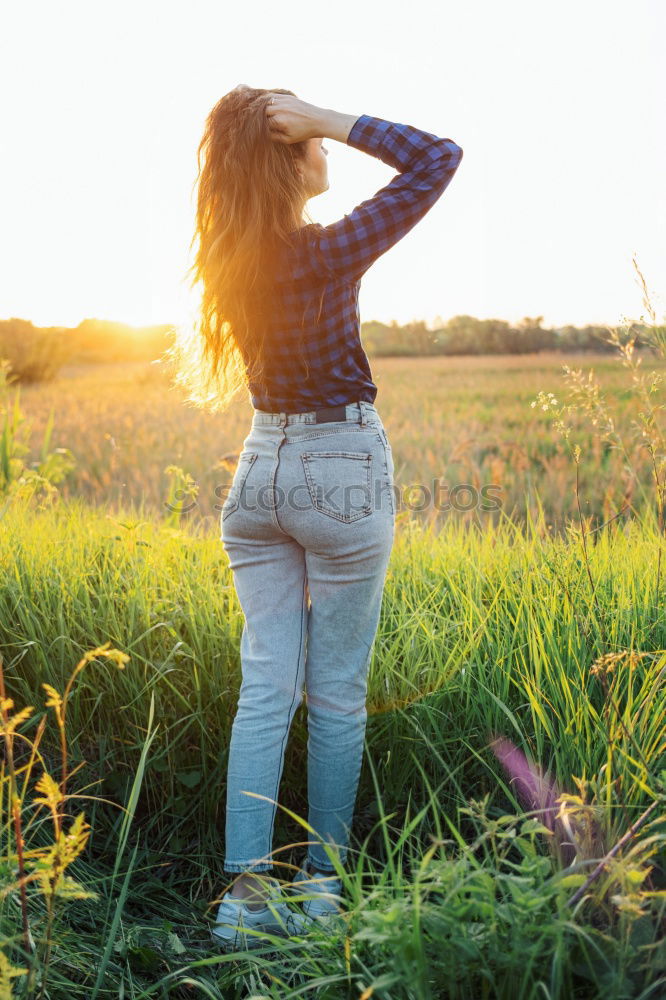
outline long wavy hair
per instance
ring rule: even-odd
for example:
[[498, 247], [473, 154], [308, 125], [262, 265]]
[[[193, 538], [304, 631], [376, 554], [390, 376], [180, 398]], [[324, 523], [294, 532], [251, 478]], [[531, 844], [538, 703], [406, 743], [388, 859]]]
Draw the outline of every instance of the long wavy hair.
[[[281, 247], [292, 246], [304, 216], [312, 224], [305, 202], [305, 194], [295, 161], [306, 154], [306, 142], [285, 143], [272, 138], [265, 109], [272, 93], [296, 95], [285, 89], [253, 89], [241, 84], [221, 98], [209, 112], [197, 153], [197, 189], [196, 223], [190, 249], [196, 245], [194, 262], [186, 273], [191, 276], [190, 288], [200, 287], [200, 301], [194, 321], [174, 327], [175, 341], [166, 353], [176, 367], [174, 382], [188, 391], [188, 401], [214, 412], [226, 409], [239, 390], [247, 389], [250, 378], [261, 386], [273, 338], [279, 336], [284, 315], [284, 283], [276, 280]], [[307, 378], [307, 362], [302, 351], [306, 308], [301, 321], [298, 359]], [[325, 288], [321, 287], [319, 301], [319, 317]]]

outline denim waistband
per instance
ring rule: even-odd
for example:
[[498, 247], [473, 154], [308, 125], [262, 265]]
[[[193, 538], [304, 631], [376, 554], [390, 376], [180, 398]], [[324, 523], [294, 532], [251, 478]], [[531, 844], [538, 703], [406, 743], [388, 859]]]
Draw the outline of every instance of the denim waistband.
[[[270, 412], [253, 409], [252, 426], [263, 425], [286, 426], [298, 423], [314, 424], [316, 411], [307, 411], [298, 413]], [[373, 404], [364, 400], [344, 404], [346, 415], [344, 419], [364, 424], [369, 420], [377, 420], [378, 412]]]

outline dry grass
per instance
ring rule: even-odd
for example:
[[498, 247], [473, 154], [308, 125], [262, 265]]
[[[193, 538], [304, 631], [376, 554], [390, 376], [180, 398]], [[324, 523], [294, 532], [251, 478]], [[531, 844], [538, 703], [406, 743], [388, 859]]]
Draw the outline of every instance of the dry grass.
[[[565, 355], [547, 352], [537, 355], [374, 359], [373, 374], [378, 387], [376, 403], [393, 445], [396, 485], [400, 488], [401, 508], [436, 524], [451, 516], [485, 523], [499, 514], [479, 511], [477, 502], [469, 511], [471, 493], [460, 486], [468, 483], [479, 493], [485, 486], [500, 498], [502, 510], [519, 520], [536, 511], [537, 491], [550, 524], [559, 525], [576, 514], [573, 465], [569, 451], [553, 429], [553, 418], [529, 406], [539, 391], [551, 391], [563, 399], [563, 365], [595, 370], [620, 427], [628, 431], [640, 405], [628, 390], [626, 376], [616, 358], [605, 355]], [[141, 501], [163, 512], [169, 489], [168, 465], [178, 465], [199, 484], [199, 494], [187, 518], [216, 518], [216, 487], [229, 483], [235, 458], [249, 429], [252, 409], [248, 400], [239, 399], [225, 415], [209, 415], [186, 404], [181, 392], [170, 388], [166, 375], [156, 364], [136, 363], [65, 367], [53, 383], [22, 387], [21, 404], [32, 425], [32, 445], [36, 456], [51, 406], [56, 414], [52, 445], [71, 448], [78, 466], [61, 489], [64, 496], [82, 496], [93, 503]], [[583, 449], [580, 490], [584, 512], [605, 521], [619, 509], [627, 495], [626, 458], [599, 439], [581, 417], [577, 435]], [[459, 488], [454, 511], [438, 510], [419, 488], [408, 494], [409, 486], [425, 486], [433, 498], [437, 477], [442, 485], [440, 509], [454, 486]], [[650, 481], [649, 457], [637, 442], [629, 456], [639, 481]], [[661, 359], [651, 358], [647, 364], [662, 372], [666, 366]]]

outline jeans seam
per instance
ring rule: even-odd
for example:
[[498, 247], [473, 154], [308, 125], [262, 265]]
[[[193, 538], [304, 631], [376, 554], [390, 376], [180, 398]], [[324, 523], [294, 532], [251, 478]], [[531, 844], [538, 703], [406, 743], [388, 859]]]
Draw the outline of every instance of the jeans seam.
[[[292, 695], [292, 701], [287, 716], [287, 721], [284, 735], [282, 739], [280, 761], [284, 763], [285, 745], [289, 732], [291, 717], [291, 710], [297, 695], [299, 679], [302, 665], [304, 620], [307, 610], [306, 590], [307, 576], [304, 568], [301, 589], [302, 595], [297, 668], [295, 672], [294, 689]], [[269, 830], [272, 835], [276, 812], [282, 767], [279, 762], [275, 792], [273, 796], [274, 801]]]
[[[236, 510], [240, 504], [243, 489], [249, 472], [258, 456], [258, 452], [245, 452], [239, 458], [237, 468], [240, 468], [241, 461], [246, 465], [240, 474], [238, 482], [238, 487], [232, 502], [229, 506], [223, 504], [221, 512], [223, 522], [228, 515]], [[231, 500], [233, 494], [230, 493], [227, 499]]]
[[[378, 425], [371, 423], [367, 423], [363, 425], [355, 424], [347, 428], [337, 428], [333, 430], [318, 432], [300, 436], [296, 439], [286, 439], [285, 444], [297, 444], [303, 441], [343, 434], [352, 434], [365, 433], [369, 429], [377, 429]], [[313, 426], [311, 425], [303, 425], [306, 426]]]

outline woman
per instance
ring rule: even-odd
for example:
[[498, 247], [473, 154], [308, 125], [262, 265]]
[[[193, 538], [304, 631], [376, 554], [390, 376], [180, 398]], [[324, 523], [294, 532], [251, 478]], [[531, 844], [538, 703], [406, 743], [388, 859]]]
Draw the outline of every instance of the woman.
[[[262, 944], [260, 930], [294, 933], [307, 929], [310, 920], [338, 910], [340, 885], [332, 855], [344, 864], [362, 760], [366, 717], [367, 674], [395, 528], [392, 449], [374, 400], [377, 392], [359, 334], [358, 288], [369, 266], [414, 227], [444, 192], [461, 161], [462, 150], [456, 143], [408, 125], [315, 107], [285, 90], [259, 90], [241, 85], [222, 98], [209, 114], [199, 149], [196, 279], [203, 284], [199, 368], [210, 386], [215, 378], [218, 406], [244, 386], [249, 392], [254, 414], [221, 515], [221, 536], [244, 617], [241, 647], [242, 682], [229, 750], [224, 870], [237, 877], [220, 904], [213, 935], [226, 946]], [[302, 914], [279, 902], [279, 882], [263, 874], [272, 869], [271, 844], [286, 742], [305, 684], [308, 714], [308, 822], [316, 832], [295, 882], [297, 890], [312, 896]], [[304, 219], [305, 202], [328, 188], [325, 139], [337, 140], [373, 156], [399, 171], [391, 182], [340, 220], [326, 227]], [[255, 934], [237, 936], [237, 928], [251, 928]]]

